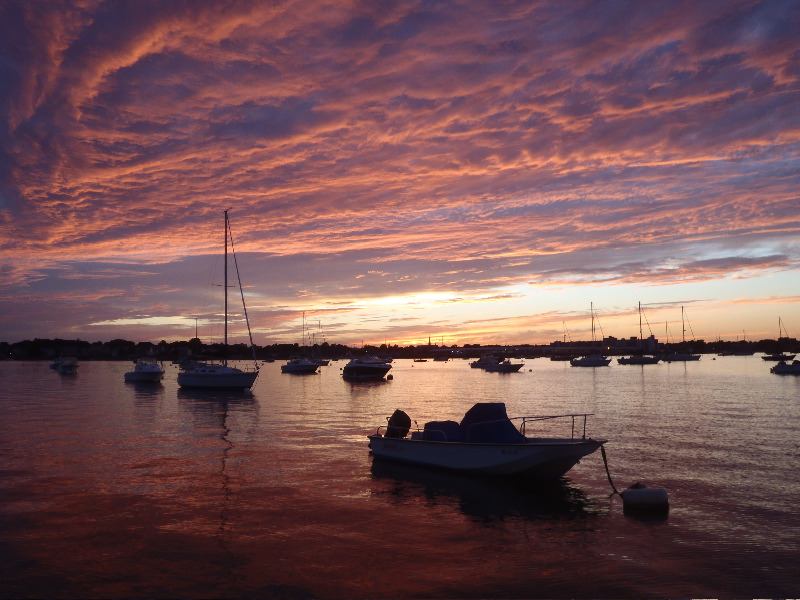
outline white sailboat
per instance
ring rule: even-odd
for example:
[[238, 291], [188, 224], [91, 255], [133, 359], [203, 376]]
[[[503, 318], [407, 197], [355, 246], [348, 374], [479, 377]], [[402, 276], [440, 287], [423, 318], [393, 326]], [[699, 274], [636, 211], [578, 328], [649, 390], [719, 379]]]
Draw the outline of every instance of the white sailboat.
[[[688, 352], [671, 352], [662, 357], [665, 362], [679, 362], [696, 361], [700, 359], [701, 355]], [[685, 335], [686, 327], [686, 323], [684, 307], [681, 307], [682, 319], [682, 345], [685, 346], [686, 342]]]
[[651, 355], [644, 355], [643, 350], [642, 312], [641, 303], [640, 301], [638, 306], [639, 316], [639, 324], [638, 353], [628, 357], [622, 357], [617, 359], [619, 364], [624, 365], [637, 365], [656, 364], [660, 361], [659, 357]]
[[[571, 366], [580, 367], [595, 367], [608, 366], [612, 360], [598, 353], [594, 353], [586, 356], [571, 359], [570, 362]], [[593, 349], [595, 345], [595, 320], [593, 308], [593, 304], [590, 304], [591, 322], [592, 345]]]
[[[178, 375], [177, 380], [180, 388], [222, 390], [242, 390], [252, 388], [259, 374], [254, 352], [254, 370], [245, 371], [229, 365], [225, 355], [221, 363], [193, 362], [189, 368], [181, 371]], [[230, 242], [238, 279], [238, 268], [233, 250], [233, 241], [229, 223], [228, 210], [224, 210], [224, 228], [225, 232], [224, 249], [224, 336], [224, 350], [228, 345], [228, 242]], [[239, 284], [244, 314], [247, 325], [251, 349], [253, 344], [243, 293]]]

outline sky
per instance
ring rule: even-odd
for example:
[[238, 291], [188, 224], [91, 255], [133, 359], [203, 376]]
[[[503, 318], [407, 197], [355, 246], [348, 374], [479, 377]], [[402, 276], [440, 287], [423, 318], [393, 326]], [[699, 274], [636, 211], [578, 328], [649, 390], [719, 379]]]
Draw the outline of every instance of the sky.
[[[590, 339], [593, 310], [597, 336], [637, 337], [641, 302], [645, 337], [653, 333], [660, 341], [774, 339], [780, 330], [800, 338], [800, 5], [796, 0], [642, 2], [638, 0], [401, 1], [11, 0], [0, 4], [0, 342], [42, 338], [145, 341], [221, 340], [223, 211], [227, 210], [254, 343], [422, 344], [533, 344]], [[248, 340], [237, 289], [231, 288], [230, 342]]]

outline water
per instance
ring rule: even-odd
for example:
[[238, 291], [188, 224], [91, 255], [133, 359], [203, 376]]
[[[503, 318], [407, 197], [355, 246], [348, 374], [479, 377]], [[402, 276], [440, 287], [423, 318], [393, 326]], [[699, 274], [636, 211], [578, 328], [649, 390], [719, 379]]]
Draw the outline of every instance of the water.
[[[130, 363], [83, 362], [76, 377], [61, 376], [37, 362], [1, 362], [3, 428], [0, 437], [0, 578], [3, 597], [162, 598], [333, 598], [798, 597], [800, 578], [796, 565], [800, 535], [798, 464], [800, 453], [800, 377], [772, 375], [760, 357], [704, 357], [696, 363], [580, 369], [542, 359], [528, 360], [521, 374], [492, 374], [469, 368], [467, 362], [395, 362], [392, 382], [353, 384], [342, 381], [337, 361], [314, 376], [281, 375], [278, 363], [265, 364], [252, 395], [188, 393], [177, 388], [173, 366], [160, 386], [123, 384]], [[667, 519], [625, 516], [619, 496], [612, 497], [599, 452], [584, 459], [560, 484], [545, 486], [495, 484], [408, 467], [373, 466], [365, 440], [398, 407], [419, 422], [459, 418], [476, 401], [505, 401], [510, 415], [592, 412], [588, 434], [605, 438], [612, 478], [619, 489], [638, 481], [668, 489], [671, 507]]]

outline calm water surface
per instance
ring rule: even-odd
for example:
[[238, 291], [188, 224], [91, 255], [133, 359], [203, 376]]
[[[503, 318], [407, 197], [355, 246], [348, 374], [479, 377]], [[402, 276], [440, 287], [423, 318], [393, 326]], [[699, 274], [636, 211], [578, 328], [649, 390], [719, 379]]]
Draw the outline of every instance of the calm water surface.
[[[542, 359], [526, 361], [524, 372], [504, 375], [470, 369], [466, 360], [446, 363], [395, 361], [392, 382], [352, 384], [341, 380], [341, 360], [310, 376], [283, 375], [279, 363], [265, 364], [252, 395], [188, 393], [177, 388], [174, 366], [158, 386], [124, 384], [123, 375], [131, 363], [85, 362], [74, 377], [60, 376], [44, 362], [1, 362], [3, 427], [0, 436], [0, 578], [3, 597], [379, 598], [796, 597], [800, 593], [799, 546], [800, 377], [772, 375], [760, 357], [704, 357], [696, 363], [580, 369]], [[588, 434], [606, 438], [611, 477], [619, 490], [637, 481], [669, 491], [671, 509], [667, 518], [645, 519], [624, 515], [619, 496], [611, 496], [600, 453], [587, 457], [558, 484], [543, 486], [491, 483], [408, 467], [373, 464], [365, 440], [398, 407], [419, 422], [459, 418], [476, 401], [505, 401], [511, 416], [591, 411]]]

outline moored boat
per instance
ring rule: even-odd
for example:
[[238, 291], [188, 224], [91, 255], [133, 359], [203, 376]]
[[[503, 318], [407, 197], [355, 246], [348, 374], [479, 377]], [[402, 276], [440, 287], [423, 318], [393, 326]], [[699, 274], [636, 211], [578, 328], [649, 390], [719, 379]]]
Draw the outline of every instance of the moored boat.
[[611, 359], [602, 355], [594, 354], [571, 359], [570, 362], [571, 366], [578, 367], [596, 367], [609, 366]]
[[287, 363], [281, 366], [281, 373], [302, 374], [316, 374], [320, 366], [319, 361], [311, 360], [301, 357], [290, 359]]
[[342, 370], [342, 378], [352, 380], [382, 380], [392, 367], [392, 365], [376, 357], [362, 357], [352, 359]]
[[660, 357], [649, 355], [632, 355], [628, 357], [621, 357], [617, 359], [617, 362], [622, 365], [642, 365], [657, 364], [661, 361]]
[[[611, 359], [598, 353], [593, 353], [588, 355], [570, 359], [571, 366], [576, 367], [596, 367], [609, 366]], [[590, 304], [591, 325], [592, 348], [595, 348], [595, 314], [593, 308], [593, 303]]]
[[[253, 353], [254, 370], [245, 371], [229, 365], [226, 356], [221, 363], [187, 362], [177, 377], [178, 384], [181, 388], [194, 389], [225, 390], [243, 390], [252, 388], [259, 374], [246, 308], [244, 304], [244, 294], [241, 298], [250, 341], [250, 346]], [[224, 336], [223, 349], [227, 350], [228, 344], [228, 247], [229, 239], [232, 248], [233, 242], [227, 210], [224, 210], [224, 285]]]
[[500, 362], [493, 364], [484, 366], [483, 370], [488, 372], [507, 373], [517, 372], [523, 367], [523, 363], [513, 363], [507, 359]]
[[[581, 458], [594, 452], [607, 441], [586, 436], [586, 421], [589, 414], [575, 414], [508, 418], [504, 403], [477, 403], [465, 414], [461, 421], [434, 421], [426, 423], [423, 430], [409, 433], [412, 419], [399, 409], [388, 420], [387, 425], [379, 427], [376, 433], [368, 436], [373, 458], [390, 460], [475, 474], [497, 476], [529, 476], [546, 479], [557, 479], [569, 471]], [[536, 422], [556, 419], [571, 420], [571, 437], [528, 437], [525, 433], [526, 427], [532, 427]], [[514, 421], [519, 421], [519, 427], [515, 426]]]
[[779, 352], [777, 353], [770, 353], [762, 355], [762, 359], [766, 361], [789, 361], [794, 359], [796, 355], [794, 354], [787, 354], [783, 352]]
[[800, 361], [795, 360], [790, 363], [783, 361], [777, 362], [779, 363], [770, 368], [770, 372], [776, 374], [783, 374], [800, 375]]
[[501, 362], [502, 359], [494, 355], [487, 354], [480, 357], [480, 358], [470, 363], [470, 368], [480, 368], [482, 369], [488, 366], [496, 365]]
[[164, 376], [164, 370], [157, 360], [150, 358], [140, 358], [135, 361], [134, 371], [124, 373], [124, 378], [125, 382], [146, 382], [153, 383], [160, 382]]
[[61, 374], [66, 375], [73, 375], [77, 373], [79, 363], [75, 357], [63, 357], [56, 360], [51, 366]]

